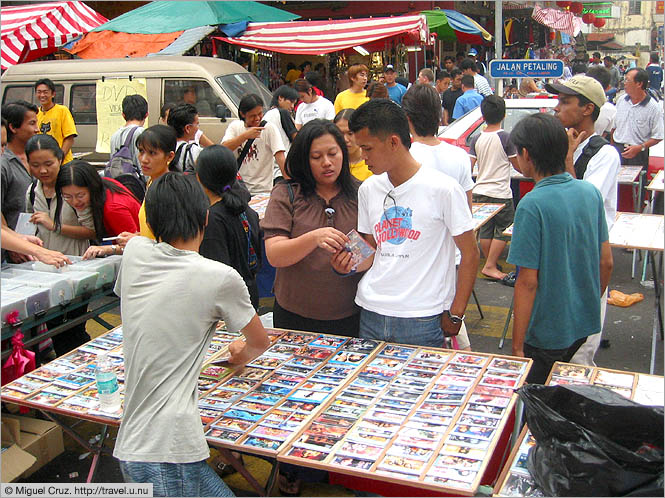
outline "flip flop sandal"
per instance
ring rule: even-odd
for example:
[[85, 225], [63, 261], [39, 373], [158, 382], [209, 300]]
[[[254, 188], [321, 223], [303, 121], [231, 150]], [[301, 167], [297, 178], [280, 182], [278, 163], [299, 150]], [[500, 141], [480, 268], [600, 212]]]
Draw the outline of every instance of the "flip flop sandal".
[[516, 280], [516, 276], [515, 272], [509, 272], [505, 277], [500, 280], [500, 283], [507, 286], [514, 287], [515, 285]]

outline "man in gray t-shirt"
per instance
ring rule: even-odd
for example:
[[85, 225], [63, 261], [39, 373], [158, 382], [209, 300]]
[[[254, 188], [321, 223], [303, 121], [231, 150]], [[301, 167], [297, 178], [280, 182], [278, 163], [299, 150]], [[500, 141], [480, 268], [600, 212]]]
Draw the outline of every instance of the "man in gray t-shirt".
[[[126, 246], [115, 289], [121, 300], [126, 381], [123, 417], [113, 454], [119, 461], [126, 482], [153, 482], [155, 496], [231, 496], [231, 492], [206, 463], [209, 453], [197, 404], [197, 382], [207, 349], [219, 320], [224, 320], [230, 331], [242, 330], [247, 342], [237, 341], [230, 346], [231, 363], [245, 363], [269, 347], [270, 341], [253, 308], [244, 281], [234, 269], [221, 263], [204, 258], [197, 253], [206, 225], [208, 201], [199, 184], [191, 179], [176, 173], [167, 173], [153, 184], [146, 194], [146, 219], [159, 243], [137, 235]], [[173, 485], [167, 474], [183, 476], [182, 481]]]
[[135, 129], [130, 148], [133, 163], [137, 172], [141, 172], [138, 147], [136, 145], [137, 139], [144, 130], [143, 126], [148, 115], [148, 105], [146, 100], [141, 95], [135, 94], [124, 96], [122, 103], [122, 115], [126, 122], [124, 126], [116, 131], [110, 138], [110, 156], [113, 156], [124, 144], [131, 130]]

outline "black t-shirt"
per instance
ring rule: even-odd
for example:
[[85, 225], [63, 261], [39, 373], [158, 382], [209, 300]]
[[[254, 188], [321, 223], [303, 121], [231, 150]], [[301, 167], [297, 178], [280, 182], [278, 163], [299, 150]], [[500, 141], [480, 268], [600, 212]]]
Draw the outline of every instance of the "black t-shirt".
[[[247, 234], [239, 215], [234, 215], [219, 201], [209, 208], [208, 224], [200, 248], [200, 254], [207, 258], [221, 262], [234, 268], [241, 276], [247, 285], [253, 306], [258, 309], [258, 289], [255, 275], [250, 268], [248, 252], [249, 250]], [[260, 231], [258, 215], [254, 210], [248, 207], [245, 212], [249, 223], [251, 243], [255, 251], [259, 264], [262, 256], [261, 242], [262, 238]]]
[[444, 92], [443, 97], [443, 102], [442, 104], [444, 109], [448, 110], [449, 120], [451, 122], [453, 121], [452, 117], [455, 104], [458, 97], [464, 93], [462, 89], [456, 90], [450, 88]]

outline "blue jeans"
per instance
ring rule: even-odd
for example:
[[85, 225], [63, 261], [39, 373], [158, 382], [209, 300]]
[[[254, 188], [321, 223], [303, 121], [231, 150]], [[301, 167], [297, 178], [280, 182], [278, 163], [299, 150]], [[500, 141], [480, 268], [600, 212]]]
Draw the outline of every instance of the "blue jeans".
[[382, 341], [429, 347], [444, 347], [444, 336], [441, 326], [441, 314], [431, 316], [411, 318], [406, 318], [386, 316], [362, 309], [360, 319], [360, 337]]
[[153, 483], [153, 496], [158, 497], [166, 496], [197, 497], [231, 497], [236, 496], [209, 465], [205, 460], [199, 462], [178, 464], [174, 463], [121, 461], [120, 466], [125, 483]]

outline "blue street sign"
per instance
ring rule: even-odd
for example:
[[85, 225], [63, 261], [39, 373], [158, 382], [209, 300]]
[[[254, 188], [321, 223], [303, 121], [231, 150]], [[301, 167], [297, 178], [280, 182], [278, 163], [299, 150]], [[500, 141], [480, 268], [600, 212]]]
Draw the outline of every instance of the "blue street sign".
[[489, 69], [491, 78], [520, 78], [524, 77], [541, 78], [559, 78], [563, 76], [564, 65], [563, 61], [556, 59], [535, 59], [531, 60], [519, 59], [505, 59], [501, 60], [491, 60]]

